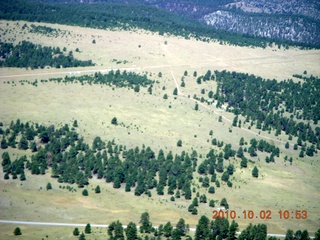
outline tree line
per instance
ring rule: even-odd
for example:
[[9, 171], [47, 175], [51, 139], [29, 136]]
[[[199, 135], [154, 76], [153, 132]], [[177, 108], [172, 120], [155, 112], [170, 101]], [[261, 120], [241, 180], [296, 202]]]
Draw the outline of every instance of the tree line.
[[66, 56], [63, 51], [61, 51], [59, 47], [48, 47], [34, 44], [27, 41], [23, 41], [16, 45], [9, 43], [0, 42], [0, 56], [2, 60], [0, 64], [1, 67], [10, 67], [27, 68], [29, 67], [33, 69], [42, 68], [48, 66], [58, 68], [77, 67], [92, 66], [96, 65], [90, 60], [84, 61], [75, 59], [71, 50]]
[[[10, 20], [23, 20], [37, 22], [44, 22], [64, 24], [103, 29], [118, 29], [131, 30], [136, 28], [140, 28], [158, 33], [162, 35], [166, 33], [170, 35], [181, 36], [185, 38], [193, 37], [202, 41], [208, 41], [212, 40], [239, 46], [248, 46], [265, 47], [269, 44], [270, 46], [274, 42], [279, 45], [295, 45], [299, 44], [302, 47], [310, 47], [319, 48], [319, 45], [311, 44], [302, 44], [290, 42], [284, 42], [280, 40], [271, 40], [267, 38], [257, 37], [242, 35], [214, 29], [204, 23], [195, 20], [190, 17], [178, 15], [155, 7], [143, 4], [131, 3], [116, 3], [112, 2], [104, 3], [84, 3], [80, 4], [76, 3], [48, 3], [28, 1], [16, 0], [15, 1], [1, 0], [0, 18]], [[72, 9], [73, 14], [70, 14], [70, 9]]]
[[[40, 80], [41, 83], [53, 82], [62, 83], [79, 83], [83, 85], [86, 84], [97, 84], [106, 85], [112, 87], [126, 88], [127, 87], [134, 90], [135, 92], [139, 92], [141, 87], [145, 88], [148, 87], [147, 92], [152, 95], [153, 89], [153, 85], [158, 82], [148, 79], [146, 74], [142, 75], [131, 72], [116, 70], [112, 70], [107, 73], [102, 74], [101, 72], [96, 72], [92, 75], [88, 75], [74, 76], [75, 75], [66, 76], [63, 78], [50, 78], [47, 80]], [[33, 81], [35, 82], [31, 82], [32, 85], [37, 86], [38, 84], [38, 80]], [[29, 81], [25, 80], [18, 81], [22, 84], [26, 83], [24, 82], [30, 83]]]

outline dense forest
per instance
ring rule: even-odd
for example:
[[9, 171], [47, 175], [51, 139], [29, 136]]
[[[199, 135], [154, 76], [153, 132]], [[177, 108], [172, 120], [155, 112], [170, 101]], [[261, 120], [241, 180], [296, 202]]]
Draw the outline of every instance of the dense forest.
[[[81, 4], [75, 3], [38, 3], [36, 4], [32, 1], [13, 0], [15, 1], [1, 0], [0, 18], [10, 20], [22, 20], [38, 22], [46, 22], [73, 25], [103, 29], [120, 29], [131, 30], [137, 28], [141, 28], [162, 34], [166, 34], [180, 36], [187, 38], [193, 37], [203, 41], [208, 41], [212, 40], [242, 46], [250, 46], [265, 47], [272, 44], [273, 40], [267, 38], [255, 37], [248, 35], [241, 35], [220, 30], [216, 30], [209, 26], [198, 21], [194, 21], [191, 17], [175, 14], [152, 6], [135, 4], [121, 3], [85, 3]], [[280, 46], [297, 45], [303, 47], [312, 47], [319, 48], [318, 44], [311, 44], [297, 43], [279, 40], [273, 41]], [[72, 9], [72, 14], [70, 14], [70, 9]]]
[[[317, 90], [320, 89], [320, 80], [318, 77], [303, 75], [293, 75], [301, 81], [295, 82], [292, 79], [280, 81], [265, 79], [252, 75], [242, 73], [223, 71], [216, 71], [212, 72], [210, 70], [204, 75], [196, 78], [198, 85], [206, 81], [214, 81], [218, 82], [216, 92], [209, 91], [207, 101], [204, 96], [199, 100], [210, 102], [214, 100], [217, 107], [221, 107], [223, 104], [227, 104], [226, 110], [232, 112], [236, 115], [232, 126], [240, 126], [249, 122], [251, 126], [255, 125], [258, 130], [267, 131], [275, 130], [275, 136], [286, 133], [290, 141], [294, 137], [298, 137], [297, 141], [297, 145], [302, 147], [302, 158], [305, 151], [308, 156], [314, 156], [316, 149], [320, 149], [320, 129], [317, 125], [320, 119], [320, 92]], [[242, 122], [238, 119], [238, 115], [244, 116], [246, 121]], [[306, 148], [304, 142], [309, 142], [310, 146]]]
[[27, 68], [29, 67], [33, 69], [42, 68], [48, 66], [58, 68], [62, 67], [65, 68], [69, 67], [90, 66], [94, 66], [91, 60], [85, 61], [78, 60], [74, 58], [72, 50], [66, 54], [58, 47], [45, 47], [38, 45], [32, 43], [27, 41], [23, 41], [17, 45], [13, 45], [12, 43], [6, 43], [0, 42], [0, 67], [12, 67]]
[[307, 17], [290, 14], [286, 15], [280, 14], [256, 13], [249, 13], [236, 10], [231, 10], [226, 10], [216, 11], [204, 16], [204, 21], [215, 29], [219, 29], [240, 34], [246, 34], [259, 37], [266, 37], [270, 39], [281, 39], [295, 42], [319, 44], [320, 40], [318, 21]]

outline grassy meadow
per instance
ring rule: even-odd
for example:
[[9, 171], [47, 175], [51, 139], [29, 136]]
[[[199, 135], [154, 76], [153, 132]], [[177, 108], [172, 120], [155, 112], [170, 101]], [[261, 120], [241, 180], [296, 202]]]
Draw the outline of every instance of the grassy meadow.
[[[266, 164], [264, 160], [266, 155], [261, 153], [253, 159], [260, 170], [258, 179], [253, 179], [251, 174], [254, 164], [250, 162], [247, 169], [240, 169], [240, 159], [229, 160], [236, 166], [232, 189], [222, 184], [213, 195], [206, 193], [208, 199], [220, 200], [225, 196], [230, 206], [230, 210], [235, 210], [240, 218], [236, 219], [241, 231], [251, 222], [255, 224], [266, 222], [269, 233], [285, 234], [287, 229], [307, 229], [311, 236], [319, 227], [320, 219], [319, 198], [320, 200], [319, 153], [314, 157], [299, 159], [299, 151], [284, 148], [289, 137], [283, 133], [275, 138], [274, 133], [260, 132], [256, 129], [247, 130], [249, 123], [242, 128], [232, 127], [233, 115], [216, 108], [212, 105], [199, 105], [199, 111], [194, 110], [195, 102], [192, 98], [194, 94], [201, 97], [200, 89], [214, 90], [216, 86], [214, 81], [197, 84], [192, 72], [197, 71], [198, 76], [205, 74], [207, 70], [223, 70], [245, 72], [266, 78], [287, 79], [306, 70], [310, 74], [320, 76], [320, 50], [281, 49], [269, 47], [265, 49], [240, 47], [224, 45], [214, 42], [207, 43], [175, 37], [163, 36], [139, 30], [129, 32], [100, 30], [51, 24], [32, 23], [61, 30], [56, 36], [28, 32], [22, 29], [24, 22], [0, 21], [0, 40], [17, 43], [24, 40], [47, 46], [66, 47], [68, 51], [73, 51], [75, 58], [83, 60], [91, 60], [96, 63], [96, 67], [60, 69], [51, 68], [35, 69], [0, 68], [0, 104], [1, 120], [6, 127], [13, 120], [37, 122], [46, 125], [58, 125], [71, 124], [76, 118], [79, 124], [78, 131], [90, 145], [95, 137], [99, 136], [106, 141], [114, 139], [116, 143], [125, 145], [129, 148], [140, 147], [144, 144], [151, 147], [156, 153], [161, 149], [175, 153], [194, 150], [204, 155], [212, 148], [211, 141], [213, 137], [232, 145], [233, 149], [239, 149], [239, 141], [242, 136], [248, 143], [252, 138], [265, 139], [279, 147], [281, 152], [275, 163]], [[5, 181], [2, 170], [0, 176], [0, 219], [7, 220], [107, 224], [119, 219], [124, 225], [132, 221], [138, 223], [141, 213], [148, 211], [154, 225], [165, 224], [168, 220], [175, 225], [182, 217], [194, 228], [201, 215], [212, 216], [212, 209], [206, 204], [200, 204], [198, 215], [194, 216], [186, 210], [191, 202], [181, 199], [171, 202], [169, 195], [159, 196], [152, 189], [152, 197], [144, 196], [136, 197], [133, 192], [126, 193], [123, 186], [120, 190], [113, 189], [112, 184], [106, 184], [103, 180], [91, 179], [89, 187], [89, 197], [81, 196], [82, 189], [73, 186], [78, 192], [71, 192], [58, 186], [66, 186], [49, 177], [50, 173], [43, 176], [32, 176], [27, 173], [27, 181], [22, 183], [16, 180]], [[152, 96], [143, 87], [138, 93], [125, 88], [113, 88], [106, 86], [74, 83], [70, 84], [50, 82], [42, 84], [41, 79], [69, 76], [71, 72], [79, 74], [91, 74], [97, 71], [105, 71], [119, 69], [148, 75], [150, 79], [158, 81], [153, 87]], [[55, 227], [21, 226], [23, 239], [38, 239], [42, 238], [57, 239], [72, 239], [72, 227]], [[308, 210], [308, 218], [304, 220], [279, 218], [278, 210]], [[241, 212], [251, 210], [257, 213], [262, 210], [271, 210], [272, 220], [244, 219]], [[0, 223], [0, 239], [12, 239], [15, 225]], [[184, 79], [186, 86], [179, 89], [189, 97], [174, 96], [173, 91], [176, 86], [173, 77], [177, 80], [179, 87], [185, 70], [189, 73]], [[105, 237], [106, 229], [93, 229], [92, 239], [101, 239]], [[293, 164], [284, 161], [284, 155], [293, 156]], [[101, 194], [95, 194], [93, 190], [97, 184], [101, 186]], [[34, 81], [38, 79], [38, 87], [19, 80]], [[48, 182], [52, 182], [53, 190], [46, 192], [45, 187]], [[12, 150], [12, 157], [26, 153], [18, 150]], [[112, 117], [117, 117], [119, 125], [115, 126], [111, 124]], [[177, 147], [178, 139], [182, 139], [182, 147]], [[195, 186], [202, 195], [206, 190]], [[218, 121], [219, 115], [223, 116], [222, 122]], [[293, 138], [289, 143], [295, 143], [297, 139]], [[163, 99], [164, 94], [168, 94], [168, 99]], [[214, 136], [208, 135], [211, 129]], [[163, 77], [157, 76], [160, 71]]]

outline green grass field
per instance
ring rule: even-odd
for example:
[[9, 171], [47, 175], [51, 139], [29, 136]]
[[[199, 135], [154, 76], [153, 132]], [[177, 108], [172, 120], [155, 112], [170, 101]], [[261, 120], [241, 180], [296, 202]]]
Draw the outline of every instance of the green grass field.
[[[190, 152], [194, 149], [204, 155], [212, 148], [211, 141], [212, 137], [232, 144], [234, 149], [238, 149], [241, 136], [249, 142], [251, 138], [261, 139], [267, 137], [280, 148], [281, 154], [274, 164], [265, 164], [263, 153], [253, 159], [260, 170], [259, 179], [253, 179], [250, 172], [255, 164], [249, 164], [248, 169], [241, 170], [239, 158], [230, 160], [236, 167], [232, 189], [223, 184], [213, 195], [207, 194], [208, 199], [220, 200], [225, 196], [230, 206], [241, 217], [236, 219], [242, 231], [250, 222], [255, 224], [265, 222], [268, 227], [268, 233], [284, 234], [289, 227], [294, 230], [307, 229], [311, 236], [319, 227], [320, 217], [319, 153], [316, 157], [299, 159], [297, 151], [285, 149], [284, 144], [277, 141], [288, 141], [288, 136], [282, 134], [275, 138], [274, 133], [260, 132], [254, 128], [247, 132], [248, 125], [244, 125], [244, 129], [232, 127], [233, 115], [211, 106], [200, 106], [199, 112], [194, 110], [195, 103], [192, 99], [194, 94], [200, 95], [200, 89], [215, 90], [215, 82], [198, 85], [192, 75], [195, 70], [199, 75], [204, 74], [208, 69], [247, 72], [267, 78], [285, 79], [292, 78], [292, 74], [301, 73], [305, 70], [310, 74], [320, 76], [320, 55], [318, 50], [305, 51], [294, 49], [287, 50], [272, 48], [265, 49], [236, 47], [156, 35], [141, 31], [132, 32], [95, 30], [59, 25], [45, 24], [71, 33], [63, 36], [51, 37], [25, 32], [21, 28], [24, 22], [0, 21], [1, 41], [18, 41], [26, 40], [44, 45], [66, 47], [68, 51], [72, 50], [75, 57], [84, 60], [91, 59], [98, 65], [94, 67], [71, 69], [0, 69], [0, 102], [1, 120], [6, 126], [13, 120], [30, 121], [48, 125], [70, 124], [77, 118], [79, 125], [78, 131], [89, 144], [97, 135], [106, 141], [115, 139], [116, 143], [126, 145], [128, 149], [145, 144], [157, 152], [161, 149], [178, 153], [184, 150]], [[118, 219], [125, 225], [132, 221], [138, 223], [141, 213], [149, 211], [153, 225], [165, 224], [169, 220], [175, 224], [182, 216], [191, 227], [195, 227], [201, 215], [212, 216], [212, 209], [207, 205], [200, 205], [197, 217], [188, 213], [187, 208], [191, 202], [182, 200], [171, 202], [169, 195], [159, 196], [153, 190], [151, 199], [146, 196], [135, 197], [133, 193], [125, 193], [124, 188], [116, 190], [102, 180], [91, 179], [89, 187], [89, 197], [81, 196], [81, 188], [72, 193], [65, 189], [60, 189], [57, 181], [47, 176], [27, 176], [27, 181], [4, 181], [2, 171], [0, 177], [0, 219], [31, 221], [108, 224]], [[82, 71], [86, 74], [110, 68], [149, 74], [149, 78], [160, 82], [154, 85], [152, 96], [143, 87], [139, 93], [124, 88], [120, 89], [97, 85], [43, 83], [39, 80], [54, 77], [63, 77], [71, 72]], [[72, 239], [72, 227], [53, 227], [21, 226], [23, 239], [39, 239], [48, 237], [52, 239]], [[279, 218], [278, 210], [308, 210], [308, 218], [304, 220]], [[253, 210], [256, 214], [263, 210], [271, 210], [272, 220], [243, 219], [243, 210]], [[179, 85], [185, 69], [189, 72], [185, 79], [186, 87], [180, 90], [191, 98], [172, 95], [175, 85], [171, 70]], [[0, 224], [0, 239], [12, 239], [15, 225]], [[35, 80], [39, 82], [37, 87], [25, 83], [21, 85], [18, 80]], [[105, 237], [100, 231], [107, 232], [99, 229], [94, 231], [94, 239], [101, 239]], [[285, 155], [294, 157], [293, 164], [289, 165], [283, 159]], [[98, 183], [102, 189], [102, 194], [95, 194], [92, 190]], [[45, 187], [48, 182], [53, 183], [53, 190], [46, 192]], [[115, 126], [111, 124], [112, 117], [117, 117], [119, 125]], [[180, 138], [183, 142], [182, 149], [175, 145]], [[222, 122], [218, 121], [219, 114], [225, 117]], [[168, 100], [163, 99], [163, 94], [168, 94]], [[24, 154], [20, 151], [13, 151], [14, 154]], [[209, 130], [213, 130], [213, 137], [209, 135]], [[196, 189], [202, 194], [205, 189]], [[123, 62], [117, 64], [113, 58]], [[76, 47], [80, 49], [80, 53], [75, 52]], [[164, 76], [158, 77], [159, 71]], [[94, 38], [97, 44], [91, 43]], [[294, 137], [291, 144], [297, 141]]]

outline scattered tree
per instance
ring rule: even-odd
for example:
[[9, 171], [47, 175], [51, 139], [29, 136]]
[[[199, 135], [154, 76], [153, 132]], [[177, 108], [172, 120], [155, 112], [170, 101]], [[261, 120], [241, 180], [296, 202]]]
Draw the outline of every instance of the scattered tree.
[[14, 232], [14, 235], [18, 236], [16, 235], [22, 235], [22, 232], [20, 228], [18, 227], [17, 226], [14, 230], [13, 234]]
[[82, 192], [83, 197], [84, 196], [88, 196], [89, 194], [88, 195], [88, 190], [86, 189], [85, 188]]
[[91, 232], [91, 225], [88, 223], [85, 228], [85, 232], [86, 234], [90, 234]]
[[82, 232], [79, 237], [79, 240], [86, 240], [85, 236], [86, 235]]
[[194, 110], [198, 111], [199, 108], [198, 103], [195, 103], [195, 105]]
[[259, 174], [259, 171], [257, 167], [255, 166], [252, 171], [252, 176], [256, 178], [258, 178]]
[[73, 235], [76, 236], [78, 236], [80, 233], [78, 228], [75, 228], [73, 231]]
[[78, 127], [78, 123], [77, 120], [74, 120], [73, 125], [73, 127]]
[[52, 186], [50, 182], [46, 185], [46, 190], [51, 190], [52, 188]]
[[100, 193], [101, 192], [99, 184], [95, 189], [95, 193]]
[[116, 125], [118, 124], [117, 119], [116, 117], [112, 118], [111, 123], [111, 124]]
[[223, 198], [220, 203], [220, 207], [221, 206], [225, 207], [225, 209], [229, 209], [229, 204], [227, 202], [226, 198]]

